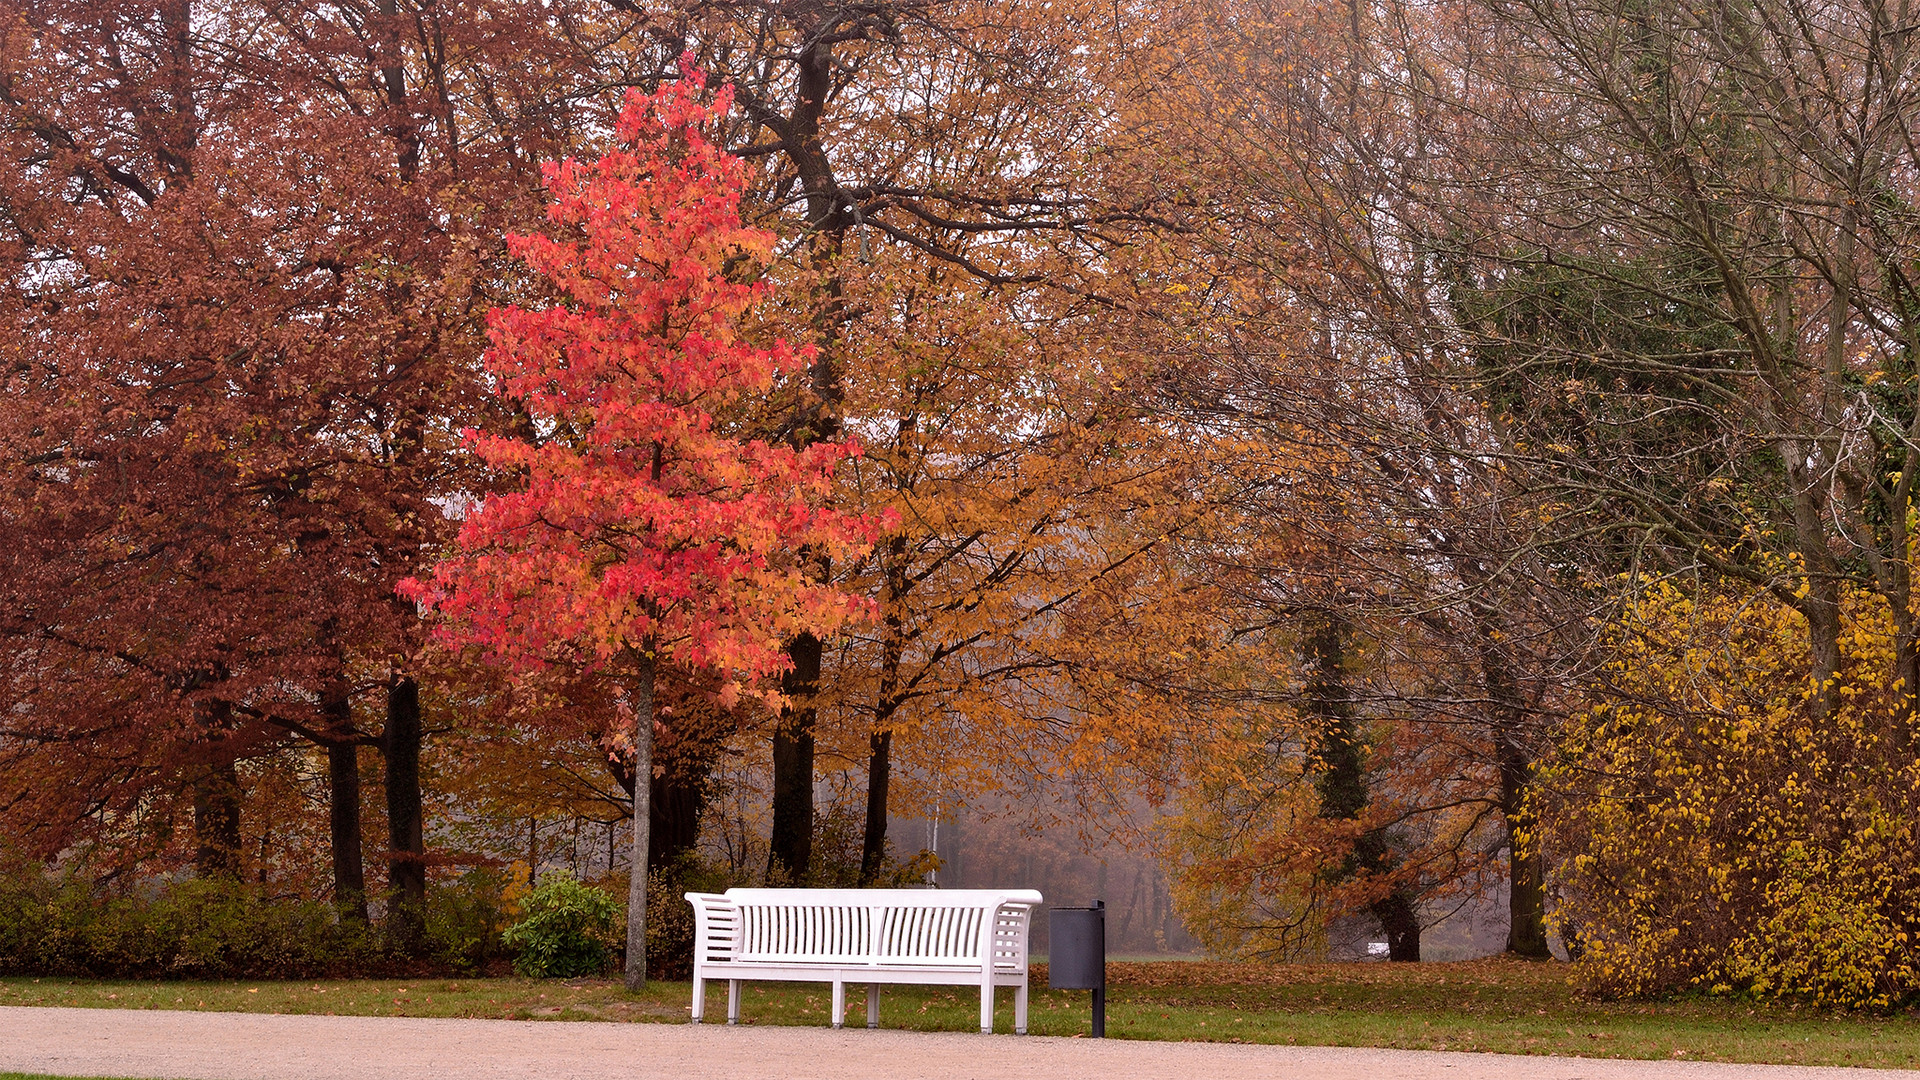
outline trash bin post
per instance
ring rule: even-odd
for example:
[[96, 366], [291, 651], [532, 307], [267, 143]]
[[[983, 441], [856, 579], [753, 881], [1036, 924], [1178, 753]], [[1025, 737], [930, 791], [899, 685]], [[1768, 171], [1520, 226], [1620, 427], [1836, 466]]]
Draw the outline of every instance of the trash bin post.
[[1103, 900], [1096, 900], [1091, 908], [1050, 908], [1049, 943], [1049, 987], [1057, 989], [1092, 989], [1092, 1036], [1103, 1039], [1105, 1027], [1105, 906]]

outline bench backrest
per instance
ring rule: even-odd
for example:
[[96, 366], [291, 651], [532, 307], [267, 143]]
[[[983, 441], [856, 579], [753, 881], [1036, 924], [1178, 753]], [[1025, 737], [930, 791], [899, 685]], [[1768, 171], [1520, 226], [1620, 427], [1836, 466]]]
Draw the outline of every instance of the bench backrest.
[[932, 967], [981, 968], [988, 963], [1000, 971], [1026, 971], [1028, 931], [1032, 910], [1043, 898], [1030, 890], [789, 889], [732, 889], [723, 894], [686, 893], [697, 914], [697, 955], [704, 960], [775, 961], [853, 965], [907, 964]]

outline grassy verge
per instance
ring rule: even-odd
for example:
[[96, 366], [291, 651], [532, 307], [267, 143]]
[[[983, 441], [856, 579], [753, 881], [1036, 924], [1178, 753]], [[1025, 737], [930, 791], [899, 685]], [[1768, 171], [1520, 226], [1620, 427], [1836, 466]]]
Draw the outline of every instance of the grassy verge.
[[[1658, 1002], [1603, 1002], [1584, 997], [1567, 985], [1565, 965], [1492, 961], [1458, 963], [1270, 966], [1209, 963], [1114, 963], [1110, 968], [1108, 1034], [1118, 1038], [1391, 1047], [1588, 1056], [1920, 1068], [1920, 1016], [1839, 1014], [1708, 998]], [[655, 983], [633, 996], [611, 980], [452, 979], [216, 983], [0, 978], [0, 1005], [44, 1005], [318, 1014], [667, 1022], [685, 1020], [689, 1009], [687, 983]], [[962, 988], [886, 987], [882, 995], [884, 1027], [965, 1032], [977, 1026], [978, 994]], [[814, 984], [749, 983], [744, 996], [747, 1023], [825, 1025], [831, 1008], [828, 987]], [[1088, 993], [1046, 990], [1043, 970], [1036, 972], [1030, 1026], [1035, 1034], [1076, 1035], [1089, 1030]], [[708, 1019], [725, 1019], [723, 984], [709, 989]], [[850, 1023], [864, 1023], [864, 992], [848, 988]], [[1011, 994], [1001, 992], [998, 1030], [1011, 1028]]]

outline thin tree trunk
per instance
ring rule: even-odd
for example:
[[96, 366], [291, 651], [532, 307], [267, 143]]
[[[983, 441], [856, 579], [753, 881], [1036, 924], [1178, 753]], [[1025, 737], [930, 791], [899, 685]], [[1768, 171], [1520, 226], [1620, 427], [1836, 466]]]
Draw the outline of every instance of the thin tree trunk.
[[410, 676], [397, 674], [389, 684], [386, 725], [383, 737], [386, 765], [385, 781], [389, 830], [388, 900], [387, 931], [394, 948], [403, 956], [418, 956], [424, 951], [426, 874], [419, 765], [422, 739], [422, 725], [417, 682]]
[[813, 785], [815, 711], [812, 701], [821, 672], [822, 642], [809, 632], [796, 636], [788, 650], [794, 666], [782, 677], [782, 691], [789, 699], [774, 734], [773, 762], [772, 822], [768, 870], [769, 882], [799, 886], [810, 875], [814, 808]]
[[865, 824], [859, 882], [860, 887], [872, 887], [877, 881], [884, 864], [886, 852], [891, 730], [880, 730], [870, 734], [870, 755]]
[[626, 951], [624, 975], [626, 989], [637, 992], [646, 984], [646, 938], [647, 894], [651, 823], [652, 755], [656, 666], [652, 641], [630, 651], [629, 701], [635, 717], [633, 744], [635, 748], [632, 820], [633, 840], [630, 864]]
[[[903, 653], [903, 622], [901, 607], [909, 588], [905, 573], [906, 543], [904, 534], [897, 534], [887, 541], [884, 637], [873, 731], [870, 736], [869, 777], [859, 885], [870, 888], [879, 877], [886, 855], [890, 771], [891, 723], [900, 705], [899, 694], [900, 670]], [[896, 448], [904, 451], [906, 439], [917, 423], [911, 414], [901, 420], [897, 430]]]

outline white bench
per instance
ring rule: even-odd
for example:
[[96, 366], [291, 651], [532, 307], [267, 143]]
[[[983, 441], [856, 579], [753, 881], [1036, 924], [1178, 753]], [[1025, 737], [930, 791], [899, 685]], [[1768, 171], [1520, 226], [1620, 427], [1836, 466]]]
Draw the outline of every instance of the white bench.
[[703, 1019], [706, 982], [728, 981], [728, 1024], [738, 1023], [743, 980], [831, 982], [833, 1028], [843, 1027], [846, 982], [868, 985], [867, 1027], [878, 1027], [881, 984], [977, 985], [981, 992], [981, 1032], [992, 1033], [995, 987], [1015, 988], [1015, 1032], [1026, 1033], [1028, 1000], [1028, 946], [1031, 912], [1043, 899], [1038, 891], [871, 889], [731, 889], [723, 894], [686, 892], [696, 917], [692, 997], [692, 1023]]

